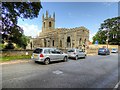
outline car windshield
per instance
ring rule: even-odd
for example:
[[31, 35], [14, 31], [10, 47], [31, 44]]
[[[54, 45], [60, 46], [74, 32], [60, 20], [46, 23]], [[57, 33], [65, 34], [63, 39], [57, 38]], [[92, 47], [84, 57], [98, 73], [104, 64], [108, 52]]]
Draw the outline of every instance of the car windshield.
[[70, 50], [67, 51], [69, 52], [74, 52], [75, 50], [74, 49], [70, 49]]
[[33, 53], [37, 53], [38, 54], [42, 52], [42, 49], [38, 48], [34, 50]]
[[114, 50], [118, 50], [116, 49], [111, 49]]

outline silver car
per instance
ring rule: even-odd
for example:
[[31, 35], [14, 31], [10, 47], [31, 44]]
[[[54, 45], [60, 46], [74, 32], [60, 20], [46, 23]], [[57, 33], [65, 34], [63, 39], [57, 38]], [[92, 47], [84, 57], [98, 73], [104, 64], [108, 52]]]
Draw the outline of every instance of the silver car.
[[80, 50], [75, 48], [74, 49], [70, 49], [67, 51], [68, 57], [72, 58], [76, 58], [74, 59], [76, 60], [81, 57], [85, 57], [84, 58], [86, 57], [86, 53], [84, 52], [82, 51], [84, 50]]
[[63, 52], [60, 50], [53, 48], [36, 48], [33, 52], [32, 57], [31, 55], [31, 59], [35, 61], [35, 62], [39, 61], [37, 62], [44, 62], [45, 65], [46, 63], [46, 65], [53, 61], [61, 61], [59, 60], [67, 61], [68, 59], [68, 55]]
[[118, 53], [118, 49], [116, 48], [112, 48], [111, 53]]

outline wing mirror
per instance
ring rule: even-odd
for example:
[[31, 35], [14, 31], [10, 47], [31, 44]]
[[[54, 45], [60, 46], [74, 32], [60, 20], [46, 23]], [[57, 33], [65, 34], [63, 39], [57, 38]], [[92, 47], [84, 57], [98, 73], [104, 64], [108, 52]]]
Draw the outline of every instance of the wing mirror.
[[63, 54], [62, 50], [61, 52], [60, 50], [60, 54]]

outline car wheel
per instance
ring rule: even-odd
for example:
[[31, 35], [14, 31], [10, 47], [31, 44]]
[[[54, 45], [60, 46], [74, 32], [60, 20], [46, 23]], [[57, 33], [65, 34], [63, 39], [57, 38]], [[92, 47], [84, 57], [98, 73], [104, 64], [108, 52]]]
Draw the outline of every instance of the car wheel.
[[48, 58], [46, 58], [44, 62], [45, 65], [48, 65], [50, 63], [50, 59]]
[[68, 58], [66, 57], [64, 57], [63, 61], [64, 59], [64, 62], [67, 62]]
[[85, 60], [86, 56], [86, 54], [84, 57]]
[[33, 61], [36, 63], [38, 63], [38, 61]]
[[78, 56], [76, 56], [75, 59], [76, 61], [78, 58]]

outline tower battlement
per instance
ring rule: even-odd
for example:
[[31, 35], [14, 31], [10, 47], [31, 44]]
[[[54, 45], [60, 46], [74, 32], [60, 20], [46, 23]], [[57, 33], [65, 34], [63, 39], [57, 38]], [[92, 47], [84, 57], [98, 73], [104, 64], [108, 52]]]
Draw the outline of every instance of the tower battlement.
[[43, 13], [42, 20], [42, 32], [52, 30], [56, 29], [55, 28], [55, 14], [54, 12], [52, 18], [51, 15], [50, 16], [47, 10], [46, 13], [45, 17]]

